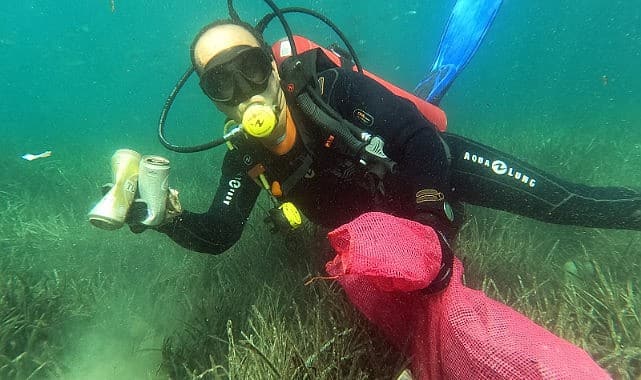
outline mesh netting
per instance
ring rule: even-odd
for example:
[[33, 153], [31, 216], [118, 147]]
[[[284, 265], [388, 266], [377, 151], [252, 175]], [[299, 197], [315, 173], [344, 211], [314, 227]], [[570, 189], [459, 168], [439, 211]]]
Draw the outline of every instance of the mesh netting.
[[327, 236], [338, 255], [326, 267], [329, 274], [336, 277], [345, 290], [352, 303], [398, 347], [412, 357], [412, 372], [417, 379], [608, 379], [608, 374], [595, 363], [585, 351], [556, 336], [507, 306], [489, 298], [482, 292], [465, 287], [462, 283], [463, 265], [455, 259], [453, 276], [447, 289], [437, 294], [427, 295], [420, 292], [435, 278], [440, 268], [441, 250], [436, 233], [430, 228], [414, 222], [380, 213], [368, 213], [333, 231]]

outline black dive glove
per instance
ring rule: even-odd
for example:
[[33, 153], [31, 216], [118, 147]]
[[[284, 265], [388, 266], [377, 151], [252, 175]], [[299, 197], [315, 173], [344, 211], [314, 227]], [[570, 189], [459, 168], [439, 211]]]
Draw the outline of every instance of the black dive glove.
[[436, 231], [440, 242], [442, 258], [441, 259], [441, 265], [438, 273], [435, 279], [430, 284], [428, 287], [421, 291], [425, 294], [432, 294], [440, 292], [446, 288], [450, 281], [453, 270], [454, 255], [450, 245], [446, 238], [437, 229]]
[[442, 234], [450, 241], [454, 240], [461, 226], [463, 217], [463, 209], [462, 205], [457, 203], [453, 205], [443, 200], [436, 200], [417, 204], [415, 214], [414, 220], [420, 223], [431, 227]]
[[[150, 215], [154, 210], [150, 209], [148, 202], [144, 201], [141, 197], [139, 189], [136, 189], [135, 198], [128, 210], [125, 218], [125, 222], [129, 227], [130, 231], [136, 234], [142, 233], [149, 228], [156, 228], [166, 224], [182, 212], [182, 207], [178, 198], [178, 191], [169, 187], [167, 191], [164, 210], [161, 212], [165, 214], [161, 218], [160, 223], [154, 223], [153, 225], [147, 224]], [[101, 188], [103, 196], [108, 193], [113, 184], [106, 184]]]
[[[136, 198], [130, 207], [127, 214], [125, 221], [128, 224], [131, 231], [136, 234], [144, 232], [148, 228], [156, 229], [171, 222], [174, 218], [182, 213], [182, 207], [178, 198], [178, 191], [168, 187], [164, 200], [160, 199], [165, 205], [162, 210], [154, 210], [154, 207], [150, 207], [150, 203], [140, 198], [138, 191]], [[153, 223], [149, 223], [150, 217], [154, 212], [159, 215]]]
[[[139, 199], [135, 199], [129, 209], [126, 217], [125, 222], [129, 227], [130, 231], [136, 234], [144, 232], [149, 227], [141, 222], [147, 217], [148, 213], [148, 209], [147, 204]], [[137, 193], [137, 197], [139, 196]]]

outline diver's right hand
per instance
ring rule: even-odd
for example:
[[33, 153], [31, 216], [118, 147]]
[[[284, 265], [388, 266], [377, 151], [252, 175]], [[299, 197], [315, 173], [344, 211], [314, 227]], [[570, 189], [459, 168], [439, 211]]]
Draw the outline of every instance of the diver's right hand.
[[179, 193], [176, 189], [168, 188], [166, 198], [164, 201], [165, 206], [161, 212], [163, 213], [160, 219], [154, 217], [150, 219], [150, 215], [153, 215], [158, 210], [150, 210], [149, 205], [145, 200], [138, 197], [134, 200], [128, 211], [125, 221], [128, 224], [131, 231], [136, 234], [144, 232], [148, 228], [155, 228], [171, 222], [174, 218], [182, 213], [182, 206], [179, 200]]
[[136, 199], [129, 208], [125, 222], [129, 227], [130, 231], [136, 234], [144, 232], [149, 226], [142, 223], [148, 216], [148, 208], [147, 203], [140, 199]]

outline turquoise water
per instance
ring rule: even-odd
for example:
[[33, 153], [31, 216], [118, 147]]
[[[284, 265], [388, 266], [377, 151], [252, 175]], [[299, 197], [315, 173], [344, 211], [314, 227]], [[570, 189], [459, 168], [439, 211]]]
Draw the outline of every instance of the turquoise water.
[[[81, 268], [81, 274], [113, 276], [113, 289], [98, 282], [89, 284], [107, 293], [100, 301], [115, 299], [126, 304], [120, 315], [107, 307], [101, 315], [114, 315], [114, 325], [138, 323], [141, 331], [147, 326], [131, 316], [127, 307], [143, 309], [141, 318], [167, 312], [172, 322], [158, 324], [154, 349], [192, 314], [172, 315], [167, 311], [199, 297], [201, 293], [182, 284], [223, 267], [230, 255], [214, 257], [185, 251], [157, 233], [131, 234], [125, 229], [111, 234], [89, 226], [85, 214], [99, 198], [98, 186], [109, 180], [109, 157], [118, 148], [129, 147], [146, 154], [164, 154], [172, 160], [172, 183], [181, 190], [182, 203], [192, 211], [209, 206], [223, 149], [184, 156], [165, 151], [156, 137], [158, 115], [169, 92], [189, 65], [189, 44], [202, 25], [227, 15], [225, 1], [114, 0], [114, 12], [109, 0], [89, 1], [10, 1], [0, 12], [0, 129], [6, 141], [0, 154], [0, 212], [19, 210], [14, 214], [0, 215], [0, 248], [15, 255], [0, 257], [0, 281], [9, 273], [21, 272], [22, 260], [51, 277], [53, 272]], [[638, 164], [641, 160], [641, 74], [641, 8], [633, 1], [584, 0], [579, 5], [550, 1], [505, 1], [483, 45], [441, 103], [449, 117], [449, 130], [487, 142], [538, 164], [547, 163], [564, 176], [589, 183], [633, 185], [641, 181]], [[278, 1], [279, 6], [308, 6], [329, 16], [347, 34], [367, 69], [411, 91], [427, 72], [454, 1], [396, 0], [330, 1]], [[193, 77], [179, 96], [168, 120], [169, 136], [178, 144], [196, 144], [220, 136], [222, 118], [202, 93]], [[270, 257], [261, 257], [245, 239], [233, 252], [242, 264], [219, 306], [226, 310], [221, 320], [247, 313], [231, 299], [239, 293], [253, 301], [254, 289], [243, 289], [244, 274], [257, 271], [270, 287]], [[338, 40], [329, 29], [303, 15], [290, 18], [295, 31], [325, 45]], [[94, 339], [68, 340], [66, 350], [83, 352], [86, 345], [113, 343], [118, 360], [122, 343], [111, 327]], [[268, 9], [261, 0], [236, 0], [240, 15], [253, 23]], [[168, 305], [144, 304], [163, 292], [168, 276], [182, 286], [176, 295], [166, 295]], [[52, 149], [53, 157], [28, 163], [19, 157], [26, 153], [38, 153]], [[560, 243], [585, 249], [582, 229]], [[282, 37], [282, 31], [275, 22], [267, 32], [268, 41]], [[564, 151], [561, 141], [572, 142], [579, 138], [579, 152]], [[537, 150], [519, 141], [554, 141]], [[143, 282], [141, 291], [137, 286], [141, 278], [155, 280], [156, 294]], [[131, 289], [140, 298], [131, 303], [125, 291]], [[557, 265], [562, 265], [568, 252], [560, 252]], [[573, 156], [584, 162], [562, 165]], [[17, 220], [31, 227], [23, 232]], [[146, 369], [157, 366], [156, 357]], [[536, 156], [541, 149], [550, 156]], [[601, 164], [596, 170], [589, 161]], [[33, 220], [44, 222], [33, 227]]]
[[[199, 28], [212, 19], [225, 16], [225, 4], [221, 1], [137, 1], [115, 0], [115, 12], [111, 12], [109, 0], [86, 2], [63, 0], [59, 1], [17, 1], [0, 12], [0, 82], [3, 94], [0, 110], [3, 131], [18, 142], [5, 151], [8, 157], [20, 156], [25, 150], [52, 149], [62, 151], [71, 131], [75, 141], [98, 145], [130, 142], [155, 144], [155, 124], [164, 99], [189, 62], [188, 45]], [[506, 0], [495, 24], [475, 59], [457, 81], [443, 104], [451, 119], [450, 126], [458, 131], [490, 124], [506, 124], [505, 128], [524, 128], [523, 123], [566, 128], [583, 128], [583, 121], [595, 118], [610, 123], [639, 124], [635, 111], [640, 99], [641, 78], [638, 74], [641, 50], [641, 11], [635, 2], [583, 1], [580, 6], [560, 5], [554, 1], [524, 2]], [[394, 2], [344, 1], [314, 1], [311, 6], [334, 20], [351, 39], [367, 68], [408, 89], [412, 89], [426, 71], [433, 55], [453, 1], [436, 2], [399, 0]], [[216, 117], [193, 81], [181, 97], [172, 116], [184, 131], [196, 130], [195, 139]], [[302, 15], [292, 20], [295, 29], [321, 42], [331, 42], [336, 38], [325, 28]], [[238, 0], [240, 14], [253, 20], [267, 8], [259, 1]], [[270, 36], [280, 35], [280, 29], [275, 25], [270, 28]], [[293, 0], [279, 5], [300, 5]]]

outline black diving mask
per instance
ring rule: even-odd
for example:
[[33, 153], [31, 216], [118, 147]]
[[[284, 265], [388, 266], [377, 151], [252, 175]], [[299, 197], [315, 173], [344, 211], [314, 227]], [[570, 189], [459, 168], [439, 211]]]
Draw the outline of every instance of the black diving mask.
[[231, 106], [235, 106], [254, 95], [265, 92], [272, 69], [271, 59], [262, 48], [244, 45], [231, 47], [225, 50], [210, 60], [206, 65], [203, 72], [200, 76], [200, 87], [209, 98], [215, 102]]

